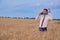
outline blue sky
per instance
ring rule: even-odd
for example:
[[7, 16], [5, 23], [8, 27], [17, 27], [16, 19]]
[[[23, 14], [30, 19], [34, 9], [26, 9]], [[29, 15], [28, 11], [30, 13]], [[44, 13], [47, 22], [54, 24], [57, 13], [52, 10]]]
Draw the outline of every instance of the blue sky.
[[7, 16], [12, 17], [37, 17], [35, 16], [45, 8], [51, 8], [51, 11], [55, 19], [60, 19], [60, 0], [0, 0], [0, 16], [9, 17]]

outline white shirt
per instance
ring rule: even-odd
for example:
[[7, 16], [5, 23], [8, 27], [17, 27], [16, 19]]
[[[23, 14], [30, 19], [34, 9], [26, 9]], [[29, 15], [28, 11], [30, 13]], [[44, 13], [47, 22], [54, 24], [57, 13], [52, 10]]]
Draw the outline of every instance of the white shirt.
[[[52, 14], [50, 13], [48, 13], [45, 17], [43, 24], [42, 28], [43, 27], [47, 27], [49, 20], [52, 20], [53, 18]], [[36, 20], [39, 19], [40, 21], [39, 27], [41, 27], [42, 21], [44, 17], [44, 15], [39, 15], [41, 16], [37, 16], [36, 19]], [[48, 16], [48, 14], [49, 14], [49, 15]]]

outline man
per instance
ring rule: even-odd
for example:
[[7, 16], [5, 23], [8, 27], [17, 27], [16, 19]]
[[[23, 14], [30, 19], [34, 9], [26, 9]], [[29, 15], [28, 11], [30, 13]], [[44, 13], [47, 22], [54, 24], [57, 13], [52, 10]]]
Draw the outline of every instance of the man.
[[40, 31], [42, 32], [47, 31], [48, 22], [54, 19], [53, 18], [53, 17], [50, 11], [50, 8], [46, 9], [44, 9], [43, 12], [39, 13], [35, 20], [39, 20], [40, 21], [39, 30]]

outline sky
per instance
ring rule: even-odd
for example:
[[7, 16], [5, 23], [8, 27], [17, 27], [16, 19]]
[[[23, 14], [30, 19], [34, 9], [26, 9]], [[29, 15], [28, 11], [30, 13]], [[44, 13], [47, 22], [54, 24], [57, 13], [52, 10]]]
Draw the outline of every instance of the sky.
[[34, 17], [36, 17], [40, 11], [41, 13], [45, 7], [46, 8], [48, 9], [49, 7], [51, 10], [52, 15], [53, 14], [54, 19], [60, 19], [60, 0], [0, 0], [0, 16], [9, 17], [31, 17], [29, 18]]

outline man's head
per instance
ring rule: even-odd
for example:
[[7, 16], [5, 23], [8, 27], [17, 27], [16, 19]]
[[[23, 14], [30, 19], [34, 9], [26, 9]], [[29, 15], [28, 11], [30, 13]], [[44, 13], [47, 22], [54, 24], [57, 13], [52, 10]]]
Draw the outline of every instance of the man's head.
[[48, 9], [44, 9], [43, 12], [44, 15], [47, 15], [48, 13]]

